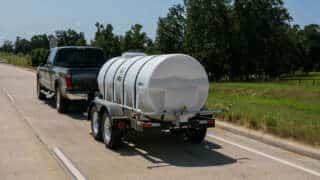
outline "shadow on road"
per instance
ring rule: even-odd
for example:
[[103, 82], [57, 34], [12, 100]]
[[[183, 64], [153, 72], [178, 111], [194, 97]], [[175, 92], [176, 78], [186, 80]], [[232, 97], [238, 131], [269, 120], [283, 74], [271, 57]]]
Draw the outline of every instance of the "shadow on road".
[[[86, 102], [82, 101], [74, 101], [70, 103], [69, 106], [67, 113], [64, 114], [70, 117], [75, 120], [87, 120], [86, 116], [83, 115], [84, 112], [86, 112]], [[53, 99], [49, 99], [44, 101], [42, 101], [46, 104], [55, 109], [55, 103]]]
[[220, 153], [215, 150], [222, 148], [221, 146], [212, 142], [206, 141], [202, 144], [191, 144], [187, 142], [181, 137], [174, 136], [170, 135], [162, 135], [159, 137], [154, 136], [148, 137], [136, 137], [133, 142], [125, 142], [124, 144], [117, 152], [124, 156], [134, 156], [138, 155], [149, 161], [154, 165], [147, 167], [150, 169], [168, 166], [191, 167], [221, 166], [236, 163], [237, 160]]

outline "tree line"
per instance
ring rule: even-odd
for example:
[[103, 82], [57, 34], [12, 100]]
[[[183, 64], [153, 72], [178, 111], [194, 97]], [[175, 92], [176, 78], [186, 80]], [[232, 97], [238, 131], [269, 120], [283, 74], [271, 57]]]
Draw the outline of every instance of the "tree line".
[[35, 67], [41, 62], [45, 61], [47, 57], [50, 47], [73, 46], [92, 46], [102, 48], [104, 51], [107, 59], [117, 56], [121, 56], [122, 52], [131, 51], [140, 51], [150, 53], [156, 52], [152, 49], [153, 43], [152, 39], [148, 37], [146, 33], [142, 31], [143, 27], [142, 25], [138, 24], [133, 25], [123, 36], [114, 34], [113, 30], [113, 26], [109, 24], [104, 25], [99, 23], [95, 23], [96, 29], [94, 39], [89, 43], [87, 42], [85, 36], [83, 32], [78, 32], [72, 29], [55, 31], [54, 35], [41, 34], [35, 35], [30, 38], [30, 40], [21, 37], [17, 37], [14, 43], [10, 41], [4, 41], [3, 45], [0, 47], [0, 51], [18, 54], [31, 55], [32, 59], [32, 63]]
[[36, 63], [43, 60], [50, 46], [50, 42], [55, 42], [58, 46], [81, 45], [89, 45], [102, 48], [109, 59], [127, 51], [141, 51], [150, 54], [173, 53], [185, 53], [195, 57], [203, 64], [207, 71], [211, 80], [264, 80], [277, 78], [282, 75], [292, 75], [299, 70], [307, 73], [313, 71], [320, 71], [320, 26], [315, 24], [308, 25], [303, 27], [293, 24], [293, 20], [288, 11], [284, 6], [283, 0], [185, 0], [183, 4], [175, 5], [169, 9], [167, 15], [158, 19], [158, 25], [155, 40], [150, 39], [143, 30], [143, 25], [135, 24], [123, 35], [115, 34], [111, 24], [95, 23], [96, 31], [93, 39], [88, 43], [83, 33], [71, 29], [56, 31], [54, 35], [35, 35], [29, 40], [17, 36], [16, 42], [5, 41], [0, 50], [3, 51], [16, 53], [31, 54]]

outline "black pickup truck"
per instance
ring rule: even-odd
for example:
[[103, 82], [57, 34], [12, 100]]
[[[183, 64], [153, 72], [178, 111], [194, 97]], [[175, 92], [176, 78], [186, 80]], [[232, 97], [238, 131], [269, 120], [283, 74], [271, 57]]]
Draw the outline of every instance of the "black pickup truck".
[[99, 48], [85, 47], [78, 47], [75, 46], [71, 47], [62, 47], [52, 48], [47, 59], [47, 62], [41, 64], [37, 70], [37, 95], [40, 100], [48, 98], [54, 98], [56, 106], [58, 112], [63, 113], [67, 111], [70, 101], [75, 100], [85, 100], [90, 101], [94, 97], [94, 92], [98, 90], [98, 86], [96, 78], [101, 67], [106, 61], [103, 51]]

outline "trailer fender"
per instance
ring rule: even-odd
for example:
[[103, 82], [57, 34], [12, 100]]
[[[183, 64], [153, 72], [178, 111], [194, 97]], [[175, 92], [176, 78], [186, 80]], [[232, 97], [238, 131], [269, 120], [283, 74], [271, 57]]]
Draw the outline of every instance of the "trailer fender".
[[103, 100], [99, 99], [96, 99], [90, 103], [88, 110], [88, 117], [90, 120], [91, 114], [90, 114], [92, 107], [94, 107], [95, 106], [99, 112], [106, 110], [109, 114], [110, 116], [114, 118], [126, 116], [125, 115], [123, 108], [117, 104]]

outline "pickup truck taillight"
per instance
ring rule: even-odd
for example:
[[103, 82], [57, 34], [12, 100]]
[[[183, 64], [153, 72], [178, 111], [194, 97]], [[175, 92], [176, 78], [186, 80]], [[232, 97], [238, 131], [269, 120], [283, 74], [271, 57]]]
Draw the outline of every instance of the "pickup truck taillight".
[[66, 75], [64, 76], [66, 87], [66, 88], [70, 88], [71, 87], [72, 77], [71, 75]]

